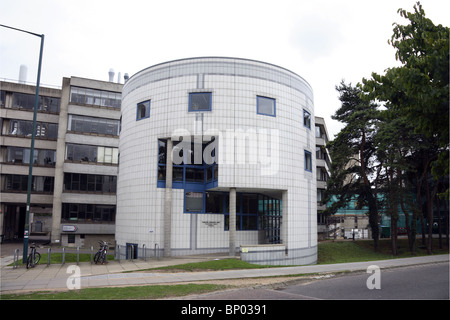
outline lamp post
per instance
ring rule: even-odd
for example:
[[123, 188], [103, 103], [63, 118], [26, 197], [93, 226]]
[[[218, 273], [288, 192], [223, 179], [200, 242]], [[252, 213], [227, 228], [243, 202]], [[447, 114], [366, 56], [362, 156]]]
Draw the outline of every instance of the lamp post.
[[37, 112], [39, 100], [39, 91], [40, 79], [42, 60], [44, 41], [44, 34], [40, 35], [35, 33], [4, 25], [0, 25], [0, 26], [22, 32], [30, 34], [35, 36], [40, 37], [41, 41], [37, 76], [36, 88], [34, 105], [33, 124], [31, 144], [30, 150], [29, 173], [28, 178], [27, 197], [26, 212], [26, 216], [24, 230], [23, 257], [23, 263], [26, 263], [28, 252], [29, 223], [31, 193], [32, 179], [33, 162], [34, 154], [34, 147], [36, 131], [36, 124]]

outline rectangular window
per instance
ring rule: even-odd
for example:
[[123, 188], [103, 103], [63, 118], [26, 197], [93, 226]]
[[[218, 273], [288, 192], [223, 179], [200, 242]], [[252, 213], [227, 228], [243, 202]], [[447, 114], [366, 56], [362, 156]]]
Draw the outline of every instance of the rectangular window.
[[258, 114], [267, 115], [275, 117], [276, 115], [276, 103], [275, 99], [261, 96], [257, 96], [257, 112]]
[[93, 221], [106, 223], [110, 223], [115, 221], [115, 216], [116, 206], [114, 205], [83, 204], [63, 203], [62, 206], [62, 213], [61, 222], [71, 222], [75, 221], [80, 222], [88, 222], [88, 223]]
[[311, 129], [311, 115], [308, 111], [304, 110], [303, 111], [303, 122], [304, 126], [308, 128], [309, 129]]
[[220, 192], [206, 192], [206, 201], [205, 206], [206, 204], [205, 212], [208, 213], [223, 213], [224, 209], [223, 202], [225, 198], [224, 193]]
[[67, 173], [67, 171], [64, 175], [64, 191], [86, 192], [109, 193], [116, 193], [117, 177], [115, 176], [110, 176], [96, 175], [73, 173]]
[[[21, 93], [13, 92], [13, 101], [12, 103], [14, 108], [33, 110], [35, 102], [35, 94], [29, 94]], [[38, 111], [41, 111], [55, 113], [59, 113], [60, 105], [60, 98], [52, 97], [39, 96], [38, 105]]]
[[70, 102], [79, 104], [99, 106], [109, 107], [113, 108], [120, 109], [121, 103], [121, 93], [117, 92], [113, 92], [91, 89], [84, 88], [78, 87], [71, 87]]
[[137, 104], [137, 112], [136, 119], [137, 121], [142, 119], [149, 118], [150, 116], [150, 100], [149, 100]]
[[119, 135], [119, 121], [111, 119], [90, 117], [77, 115], [69, 115], [68, 129], [69, 131], [86, 133], [95, 134], [112, 135], [117, 136]]
[[[18, 147], [7, 147], [7, 159], [8, 163], [21, 163], [28, 164], [30, 159], [30, 149], [26, 148]], [[54, 166], [56, 161], [56, 151], [52, 150], [34, 149], [33, 161], [34, 165], [50, 166]]]
[[196, 92], [194, 93], [190, 93], [189, 96], [189, 112], [202, 111], [211, 111], [212, 107], [212, 93], [210, 92]]
[[[33, 136], [32, 135], [33, 129], [33, 122], [24, 120], [10, 120], [10, 135], [29, 137]], [[58, 124], [53, 123], [37, 122], [36, 125], [35, 138], [41, 138], [53, 140], [57, 139]]]
[[185, 195], [185, 212], [202, 212], [203, 210], [203, 192], [186, 192]]
[[305, 162], [305, 170], [311, 172], [312, 172], [312, 156], [311, 152], [305, 150], [304, 158]]
[[[28, 185], [28, 176], [24, 175], [16, 175], [6, 174], [5, 177], [4, 188], [3, 186], [2, 191], [13, 192], [23, 192], [27, 191]], [[48, 193], [52, 193], [54, 189], [54, 177], [37, 176], [33, 176], [32, 179], [31, 191], [34, 192]]]

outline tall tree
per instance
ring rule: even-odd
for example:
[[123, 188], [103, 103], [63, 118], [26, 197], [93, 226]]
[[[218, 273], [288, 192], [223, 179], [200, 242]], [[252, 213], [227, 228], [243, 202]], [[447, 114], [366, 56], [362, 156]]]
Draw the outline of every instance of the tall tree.
[[338, 133], [334, 139], [327, 144], [332, 161], [331, 170], [331, 176], [327, 183], [327, 197], [333, 196], [337, 198], [326, 213], [334, 213], [340, 207], [344, 207], [350, 199], [356, 197], [360, 207], [367, 206], [370, 225], [374, 242], [374, 250], [379, 251], [379, 216], [375, 184], [376, 184], [377, 167], [374, 161], [374, 136], [379, 114], [376, 104], [362, 99], [360, 89], [351, 85], [341, 82], [340, 86], [336, 87], [342, 105], [331, 118], [344, 124], [344, 128]]
[[394, 24], [393, 34], [389, 42], [396, 50], [396, 59], [401, 62], [401, 66], [387, 69], [384, 75], [373, 73], [371, 79], [363, 79], [364, 91], [370, 94], [371, 98], [389, 103], [390, 107], [398, 110], [407, 117], [415, 127], [417, 132], [424, 134], [427, 138], [435, 138], [441, 148], [438, 157], [432, 162], [432, 171], [435, 177], [441, 177], [449, 174], [448, 162], [449, 158], [449, 28], [441, 25], [435, 25], [431, 20], [427, 18], [421, 4], [417, 2], [414, 6], [414, 12], [408, 12], [402, 8], [398, 10], [399, 15], [410, 22], [406, 25]]
[[[428, 253], [431, 253], [432, 245], [431, 237], [433, 218], [433, 201], [437, 188], [437, 181], [443, 177], [448, 176], [449, 170], [448, 162], [449, 156], [449, 28], [441, 25], [435, 25], [430, 19], [426, 18], [421, 3], [417, 2], [414, 6], [414, 13], [399, 8], [398, 13], [409, 22], [406, 26], [394, 23], [393, 34], [389, 42], [396, 50], [396, 59], [401, 62], [401, 66], [387, 69], [384, 75], [373, 73], [371, 79], [363, 79], [363, 91], [367, 94], [369, 99], [376, 99], [385, 103], [387, 108], [401, 117], [405, 117], [415, 129], [416, 133], [423, 134], [423, 145], [417, 148], [409, 158], [417, 161], [416, 174], [417, 206], [422, 207], [422, 193], [426, 199], [426, 213], [429, 237], [427, 245]], [[448, 188], [446, 192], [448, 198]]]

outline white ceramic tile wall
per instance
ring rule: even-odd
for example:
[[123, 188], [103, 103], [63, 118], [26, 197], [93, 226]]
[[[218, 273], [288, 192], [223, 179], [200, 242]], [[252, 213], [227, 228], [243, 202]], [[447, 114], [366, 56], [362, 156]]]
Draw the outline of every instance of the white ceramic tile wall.
[[[313, 157], [313, 169], [315, 160], [315, 134], [303, 126], [303, 109], [307, 110], [315, 118], [311, 91], [289, 86], [285, 83], [274, 82], [273, 74], [278, 74], [274, 79], [294, 78], [303, 83], [304, 88], [310, 88], [300, 77], [284, 69], [271, 65], [254, 61], [226, 58], [206, 58], [202, 59], [186, 59], [156, 66], [142, 71], [134, 76], [125, 84], [122, 105], [122, 128], [119, 147], [120, 157], [117, 199], [116, 239], [119, 244], [132, 243], [144, 244], [148, 247], [163, 243], [164, 189], [157, 188], [157, 139], [169, 137], [177, 130], [181, 129], [190, 134], [194, 133], [196, 113], [188, 113], [188, 103], [189, 91], [212, 91], [212, 111], [203, 113], [203, 132], [220, 132], [219, 162], [220, 166], [218, 187], [226, 189], [232, 186], [241, 189], [269, 189], [288, 192], [287, 203], [282, 203], [285, 210], [283, 220], [283, 241], [288, 249], [311, 248], [317, 246], [316, 225], [316, 183], [315, 172], [304, 172], [304, 150], [310, 151]], [[190, 214], [183, 213], [183, 190], [174, 189], [172, 212], [172, 249], [185, 253], [203, 249], [222, 250], [228, 248], [228, 233], [224, 228], [222, 215], [198, 214], [194, 220]], [[256, 95], [266, 96], [276, 99], [276, 117], [257, 114]], [[258, 231], [237, 231], [237, 244], [258, 244]], [[151, 99], [150, 117], [136, 122], [136, 103]], [[226, 152], [228, 144], [226, 133], [238, 133], [234, 142], [234, 155]], [[261, 68], [253, 77], [234, 74], [242, 74], [234, 65], [251, 70], [255, 67]], [[219, 67], [203, 67], [200, 62], [222, 64], [222, 74], [214, 73]], [[203, 72], [203, 90], [197, 89], [197, 69]], [[248, 148], [248, 137], [257, 139], [257, 148]], [[223, 161], [247, 158], [245, 163], [228, 163]], [[270, 166], [261, 164], [261, 156], [268, 156]], [[172, 74], [178, 76], [155, 80], [161, 74]], [[260, 163], [249, 162], [250, 156], [256, 158]], [[269, 75], [270, 80], [259, 78], [261, 74]], [[244, 142], [247, 148], [239, 149], [239, 142]], [[266, 144], [267, 139], [278, 143]]]

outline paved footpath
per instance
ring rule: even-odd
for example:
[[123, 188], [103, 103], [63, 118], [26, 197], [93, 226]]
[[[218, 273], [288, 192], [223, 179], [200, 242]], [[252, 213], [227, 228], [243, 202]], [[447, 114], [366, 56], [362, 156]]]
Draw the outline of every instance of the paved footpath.
[[95, 287], [161, 284], [210, 280], [216, 280], [281, 276], [302, 274], [336, 272], [347, 271], [366, 271], [369, 265], [375, 265], [382, 269], [403, 266], [445, 262], [449, 262], [449, 255], [440, 255], [377, 261], [324, 265], [315, 265], [225, 271], [183, 272], [171, 273], [139, 272], [139, 270], [187, 263], [229, 258], [225, 255], [199, 255], [197, 256], [189, 256], [168, 258], [140, 260], [129, 260], [111, 261], [104, 265], [98, 265], [87, 263], [56, 265], [39, 265], [31, 269], [27, 269], [22, 265], [16, 268], [6, 265], [12, 262], [11, 256], [1, 258], [1, 271], [0, 293], [8, 293], [38, 290], [68, 290], [69, 287], [78, 285], [82, 288]]

